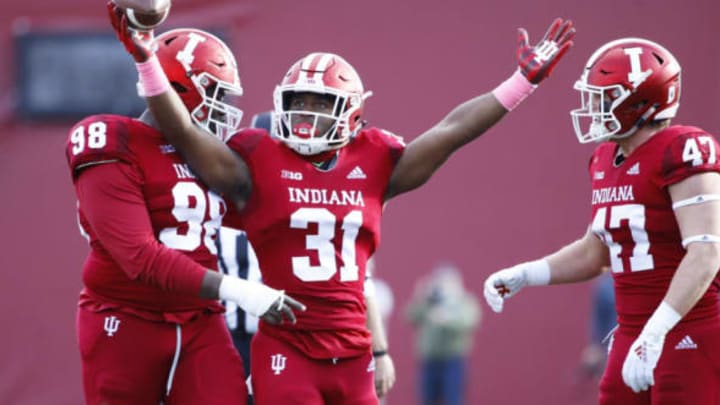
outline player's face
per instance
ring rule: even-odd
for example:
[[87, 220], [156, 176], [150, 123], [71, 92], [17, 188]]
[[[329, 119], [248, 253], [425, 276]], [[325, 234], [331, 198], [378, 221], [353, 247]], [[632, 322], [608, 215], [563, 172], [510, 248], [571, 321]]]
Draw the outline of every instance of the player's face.
[[[307, 138], [321, 136], [328, 131], [335, 121], [328, 117], [331, 117], [335, 108], [335, 96], [306, 92], [301, 92], [293, 94], [289, 101], [289, 110], [300, 111], [306, 111], [314, 114], [294, 114], [291, 119], [291, 126], [295, 129], [305, 127], [309, 130], [304, 134]], [[301, 135], [304, 131], [293, 130], [294, 133]]]

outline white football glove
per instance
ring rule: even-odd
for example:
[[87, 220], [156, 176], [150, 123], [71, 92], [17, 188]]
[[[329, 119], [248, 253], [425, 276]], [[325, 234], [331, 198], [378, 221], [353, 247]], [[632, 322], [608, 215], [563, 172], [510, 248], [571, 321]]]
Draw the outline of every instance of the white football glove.
[[494, 312], [499, 313], [503, 310], [504, 300], [513, 296], [521, 289], [527, 285], [547, 285], [550, 280], [550, 270], [548, 262], [543, 259], [535, 261], [522, 263], [512, 267], [495, 272], [487, 278], [484, 284], [484, 295], [487, 302]]
[[647, 390], [654, 382], [653, 372], [656, 366], [662, 352], [665, 335], [658, 335], [642, 332], [630, 347], [622, 368], [622, 374], [624, 382], [628, 386], [636, 393]]
[[[244, 311], [256, 317], [262, 317], [269, 309], [272, 304], [278, 302], [281, 297], [284, 297], [284, 291], [274, 289], [263, 284], [246, 280], [236, 277], [224, 275], [222, 279], [219, 290], [219, 298], [222, 300], [234, 301]], [[280, 304], [284, 301], [280, 299]]]
[[647, 390], [654, 382], [654, 370], [662, 353], [665, 336], [679, 321], [682, 317], [672, 307], [663, 301], [650, 318], [640, 334], [630, 347], [622, 368], [622, 376], [625, 383], [636, 393]]

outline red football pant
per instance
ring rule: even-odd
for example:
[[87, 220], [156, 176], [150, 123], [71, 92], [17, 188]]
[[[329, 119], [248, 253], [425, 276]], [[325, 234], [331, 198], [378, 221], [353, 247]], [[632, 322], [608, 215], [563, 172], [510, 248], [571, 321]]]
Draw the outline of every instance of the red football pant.
[[[117, 311], [92, 312], [79, 308], [77, 323], [85, 396], [87, 405], [124, 404], [131, 405], [158, 405], [162, 399], [164, 405], [245, 405], [247, 400], [247, 391], [240, 357], [233, 345], [222, 314], [201, 315], [196, 319], [179, 326], [173, 323], [153, 322]], [[180, 348], [176, 366], [172, 369], [180, 333]], [[170, 373], [174, 371], [170, 393], [165, 396]]]
[[709, 320], [677, 325], [666, 337], [662, 353], [654, 373], [655, 384], [648, 390], [636, 394], [622, 381], [622, 367], [629, 348], [637, 337], [637, 333], [624, 332], [619, 329], [614, 334], [607, 366], [601, 381], [599, 403], [603, 405], [649, 405], [692, 404], [720, 405], [720, 324], [714, 320]]
[[374, 363], [370, 352], [358, 357], [339, 359], [335, 362], [331, 360], [318, 360], [307, 357], [296, 348], [271, 336], [259, 332], [254, 336], [251, 346], [251, 378], [253, 390], [253, 397], [256, 405], [322, 405], [326, 404], [341, 405], [377, 405], [378, 401], [374, 386]]

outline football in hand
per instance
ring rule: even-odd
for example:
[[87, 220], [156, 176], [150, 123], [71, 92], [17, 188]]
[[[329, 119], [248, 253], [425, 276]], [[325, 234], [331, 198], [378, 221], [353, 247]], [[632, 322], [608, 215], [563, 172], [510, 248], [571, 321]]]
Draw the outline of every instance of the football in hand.
[[167, 17], [169, 13], [171, 4], [171, 0], [112, 0], [117, 6], [125, 12], [130, 27], [139, 30], [152, 30], [164, 21]]

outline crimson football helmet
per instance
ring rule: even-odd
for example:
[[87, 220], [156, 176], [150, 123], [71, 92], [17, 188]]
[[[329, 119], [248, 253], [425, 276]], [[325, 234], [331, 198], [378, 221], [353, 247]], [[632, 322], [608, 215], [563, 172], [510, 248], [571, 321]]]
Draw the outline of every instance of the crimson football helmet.
[[673, 55], [661, 45], [648, 40], [637, 38], [624, 38], [607, 43], [596, 51], [588, 61], [581, 77], [575, 84], [573, 88], [581, 92], [582, 107], [571, 111], [575, 132], [580, 143], [626, 138], [649, 122], [675, 117], [679, 106], [681, 67]]
[[[373, 92], [365, 92], [360, 78], [355, 69], [340, 56], [330, 53], [311, 53], [298, 61], [290, 68], [274, 92], [274, 109], [272, 123], [272, 133], [287, 144], [292, 149], [301, 155], [313, 155], [344, 146], [359, 130], [363, 124], [361, 118], [365, 101]], [[290, 99], [293, 94], [305, 92], [333, 96], [332, 114], [325, 114], [308, 111], [290, 109]], [[319, 119], [330, 119], [333, 123], [325, 133], [320, 134], [317, 130]], [[312, 127], [308, 128], [307, 124], [299, 124], [293, 118], [300, 115], [312, 117]]]
[[234, 134], [239, 127], [242, 116], [241, 110], [223, 101], [226, 96], [241, 96], [243, 92], [238, 74], [236, 61], [231, 51], [219, 38], [202, 30], [182, 28], [162, 33], [156, 39], [157, 48], [156, 55], [169, 81], [180, 97], [191, 115], [193, 121], [201, 128], [223, 140]]

